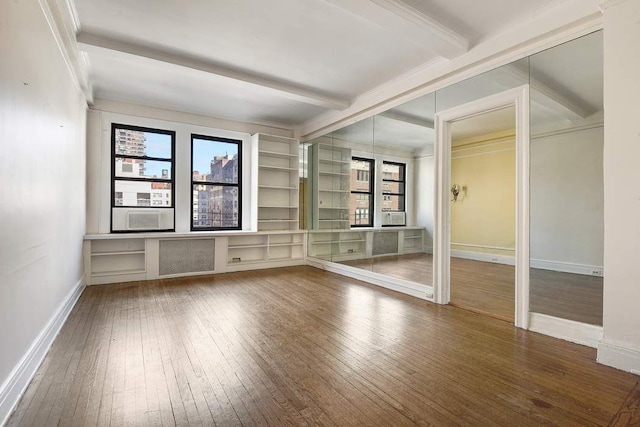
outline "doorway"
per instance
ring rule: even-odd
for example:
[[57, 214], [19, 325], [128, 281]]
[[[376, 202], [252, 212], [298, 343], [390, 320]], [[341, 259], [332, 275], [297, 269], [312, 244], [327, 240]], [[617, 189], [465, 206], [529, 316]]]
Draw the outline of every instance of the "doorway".
[[450, 228], [450, 283], [451, 287], [450, 304], [458, 307], [513, 323], [515, 314], [515, 221], [516, 217], [515, 156], [515, 106], [510, 106], [451, 122], [451, 158], [450, 179], [451, 183]]
[[[453, 303], [511, 321], [518, 327], [527, 329], [529, 310], [529, 229], [528, 224], [529, 158], [529, 89], [526, 85], [437, 113], [435, 118], [436, 136], [435, 150], [436, 182], [434, 242], [434, 299], [436, 303], [445, 304]], [[460, 133], [460, 129], [473, 128], [473, 124], [485, 126], [488, 119], [513, 116], [512, 138], [515, 165], [513, 171], [511, 211], [505, 210], [505, 215], [513, 216], [512, 243], [488, 244], [491, 240], [474, 244], [474, 239], [492, 232], [482, 231], [474, 234], [473, 226], [482, 224], [468, 224], [468, 212], [460, 217], [462, 202], [466, 199], [469, 206], [473, 197], [474, 204], [488, 206], [495, 204], [479, 199], [491, 197], [491, 189], [477, 181], [467, 183], [453, 182], [452, 150], [455, 146], [456, 132]], [[452, 237], [460, 238], [459, 231], [467, 229], [473, 236], [466, 242], [452, 241]], [[495, 240], [495, 235], [493, 241], [506, 242], [505, 236], [499, 236], [502, 240]], [[452, 295], [452, 282], [456, 288]], [[484, 211], [485, 216], [493, 213]], [[502, 227], [503, 232], [510, 227]]]

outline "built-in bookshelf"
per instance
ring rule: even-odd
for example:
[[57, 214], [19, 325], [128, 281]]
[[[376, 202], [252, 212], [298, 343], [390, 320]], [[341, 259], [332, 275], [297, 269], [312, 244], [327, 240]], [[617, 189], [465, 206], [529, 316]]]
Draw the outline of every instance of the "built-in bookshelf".
[[299, 141], [295, 139], [263, 134], [254, 134], [251, 142], [258, 147], [258, 231], [293, 230], [299, 230]]
[[[404, 227], [400, 228], [388, 227], [381, 228], [362, 228], [347, 230], [310, 230], [308, 234], [308, 256], [336, 262], [384, 256], [424, 252], [423, 242], [425, 229], [421, 227]], [[393, 242], [390, 249], [375, 246], [386, 240]], [[375, 236], [381, 234], [391, 239], [383, 239], [377, 242]]]
[[310, 160], [311, 166], [310, 171], [313, 175], [313, 216], [314, 230], [350, 229], [349, 212], [351, 173], [351, 149], [322, 143], [312, 145]]
[[111, 240], [97, 240], [91, 243], [89, 254], [90, 262], [89, 282], [93, 284], [109, 283], [121, 281], [144, 279], [146, 276], [146, 249], [145, 239], [113, 239]]
[[298, 233], [290, 232], [262, 233], [228, 237], [227, 250], [227, 266], [226, 271], [235, 271], [269, 267], [279, 267], [289, 265], [298, 265], [304, 263], [305, 251], [305, 238], [306, 232], [302, 231]]

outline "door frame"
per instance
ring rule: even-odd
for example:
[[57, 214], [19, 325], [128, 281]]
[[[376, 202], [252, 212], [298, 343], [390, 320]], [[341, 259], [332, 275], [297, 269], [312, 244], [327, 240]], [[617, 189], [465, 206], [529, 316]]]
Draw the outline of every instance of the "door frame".
[[434, 256], [434, 301], [439, 304], [448, 304], [450, 300], [450, 215], [451, 203], [450, 198], [451, 176], [451, 123], [507, 107], [515, 106], [516, 114], [515, 132], [516, 146], [516, 214], [515, 281], [515, 326], [528, 330], [529, 316], [529, 156], [530, 151], [529, 118], [529, 85], [524, 85], [440, 112], [435, 115], [435, 131], [436, 137], [434, 149], [435, 161], [435, 181]]

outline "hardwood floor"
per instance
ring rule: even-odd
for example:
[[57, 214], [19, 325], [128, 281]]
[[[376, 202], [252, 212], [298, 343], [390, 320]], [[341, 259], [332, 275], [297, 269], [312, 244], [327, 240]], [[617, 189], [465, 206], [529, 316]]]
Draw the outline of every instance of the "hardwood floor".
[[[602, 325], [603, 291], [603, 279], [599, 277], [573, 274], [531, 268], [530, 279], [530, 311], [596, 325]], [[462, 259], [451, 258], [451, 303], [456, 306], [512, 322], [514, 318], [514, 293], [515, 270], [513, 266]], [[432, 284], [432, 256], [428, 254], [411, 254], [341, 262], [344, 264], [424, 284]]]
[[308, 425], [531, 425], [550, 424], [572, 426], [607, 425], [625, 402], [638, 377], [595, 363], [595, 350], [512, 327], [508, 323], [448, 306], [439, 306], [308, 266], [201, 277], [87, 287], [8, 424], [13, 425]]

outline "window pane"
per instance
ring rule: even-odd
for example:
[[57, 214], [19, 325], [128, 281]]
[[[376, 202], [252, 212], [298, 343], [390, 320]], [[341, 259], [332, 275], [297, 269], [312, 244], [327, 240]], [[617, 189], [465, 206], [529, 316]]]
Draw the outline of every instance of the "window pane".
[[405, 184], [402, 182], [383, 182], [383, 193], [393, 193], [404, 194], [405, 192]]
[[119, 180], [114, 182], [115, 200], [115, 206], [142, 207], [156, 206], [157, 207], [172, 207], [172, 191], [170, 183], [158, 182], [132, 181], [123, 181]]
[[372, 221], [371, 212], [371, 196], [368, 194], [351, 194], [350, 205], [350, 221], [352, 225], [370, 225]]
[[156, 161], [122, 158], [116, 158], [115, 169], [115, 177], [155, 178], [171, 180], [171, 162]]
[[199, 184], [193, 185], [193, 198], [192, 215], [194, 228], [234, 228], [239, 226], [239, 212], [238, 191], [237, 187], [220, 186]]
[[404, 165], [391, 164], [387, 163], [383, 163], [383, 180], [391, 179], [389, 180], [404, 181]]
[[115, 128], [115, 153], [121, 155], [143, 156], [170, 159], [172, 152], [171, 148], [172, 144], [172, 135], [159, 133], [138, 131], [120, 128]]
[[239, 144], [214, 140], [193, 138], [193, 170], [192, 172], [194, 181], [204, 181], [222, 183], [238, 183], [238, 172], [239, 168], [238, 155]]
[[382, 203], [382, 211], [404, 211], [404, 206], [405, 200], [404, 196], [400, 196], [384, 195]]
[[351, 163], [351, 191], [363, 191], [370, 192], [371, 184], [371, 166], [370, 162], [366, 161], [359, 160], [353, 159]]

